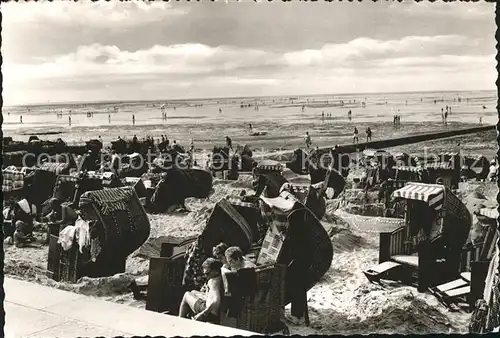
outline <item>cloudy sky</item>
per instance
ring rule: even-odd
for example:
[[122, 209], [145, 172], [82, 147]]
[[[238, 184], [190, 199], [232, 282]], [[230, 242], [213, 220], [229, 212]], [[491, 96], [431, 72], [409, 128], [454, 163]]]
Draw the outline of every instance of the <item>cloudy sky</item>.
[[50, 3], [2, 3], [4, 99], [5, 104], [110, 100], [136, 100], [268, 95], [385, 92], [428, 90], [458, 90], [495, 89], [496, 74], [494, 4], [482, 2], [474, 3], [411, 2], [405, 3], [365, 2], [319, 3], [243, 2], [237, 3], [213, 2], [149, 2], [61, 2]]

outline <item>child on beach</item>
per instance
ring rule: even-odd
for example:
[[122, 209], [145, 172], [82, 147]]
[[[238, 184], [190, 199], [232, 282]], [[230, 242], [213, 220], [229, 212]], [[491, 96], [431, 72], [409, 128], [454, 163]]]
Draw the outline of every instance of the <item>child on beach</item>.
[[206, 292], [194, 290], [185, 293], [180, 305], [179, 312], [179, 317], [187, 318], [190, 313], [195, 314], [191, 319], [198, 321], [209, 322], [217, 325], [220, 321], [220, 306], [222, 297], [223, 287], [221, 273], [222, 261], [212, 258], [207, 258], [202, 264], [203, 272], [208, 279], [206, 286]]
[[359, 141], [358, 135], [358, 131], [356, 127], [354, 127], [353, 139], [353, 143], [358, 143]]

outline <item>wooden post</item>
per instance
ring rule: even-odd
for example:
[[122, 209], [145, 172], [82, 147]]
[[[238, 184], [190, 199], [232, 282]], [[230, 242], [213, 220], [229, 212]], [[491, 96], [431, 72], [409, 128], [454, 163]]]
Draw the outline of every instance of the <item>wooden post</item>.
[[485, 280], [489, 269], [490, 261], [475, 261], [471, 263], [471, 277], [470, 286], [471, 290], [468, 298], [468, 302], [471, 307], [473, 307], [478, 299], [482, 299], [485, 286]]
[[379, 263], [382, 263], [386, 261], [390, 260], [391, 254], [390, 250], [391, 240], [391, 233], [380, 233], [379, 238], [380, 238], [379, 245]]
[[435, 263], [434, 256], [431, 249], [430, 243], [426, 239], [418, 244], [418, 292], [426, 292], [428, 287], [431, 282], [431, 276], [433, 275], [433, 271]]

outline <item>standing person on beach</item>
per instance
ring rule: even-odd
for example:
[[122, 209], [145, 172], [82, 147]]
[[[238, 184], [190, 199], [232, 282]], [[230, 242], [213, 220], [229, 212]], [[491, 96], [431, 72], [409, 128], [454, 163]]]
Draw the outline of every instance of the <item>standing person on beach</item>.
[[444, 122], [446, 126], [447, 122], [448, 112], [446, 111], [444, 115]]
[[134, 126], [135, 126], [135, 116], [133, 113], [132, 117], [132, 121]]
[[249, 127], [250, 135], [253, 131], [253, 127], [251, 123], [249, 123]]
[[312, 143], [311, 138], [308, 132], [306, 132], [305, 140], [306, 146], [309, 149]]
[[230, 137], [226, 136], [225, 139], [226, 139], [226, 143], [227, 147], [231, 149], [232, 150], [233, 150], [232, 143], [232, 141]]
[[71, 126], [71, 116], [68, 116], [69, 121], [68, 119], [69, 123], [69, 126]]
[[482, 117], [479, 117], [479, 124], [483, 125], [482, 124]]
[[358, 143], [359, 141], [358, 135], [358, 131], [356, 127], [354, 127], [353, 138], [353, 143]]
[[111, 121], [111, 116], [112, 115], [108, 114], [108, 122], [110, 125]]
[[22, 125], [23, 122], [22, 115], [20, 115], [20, 122]]
[[372, 132], [369, 126], [366, 130], [366, 140], [367, 142], [371, 141], [372, 137]]

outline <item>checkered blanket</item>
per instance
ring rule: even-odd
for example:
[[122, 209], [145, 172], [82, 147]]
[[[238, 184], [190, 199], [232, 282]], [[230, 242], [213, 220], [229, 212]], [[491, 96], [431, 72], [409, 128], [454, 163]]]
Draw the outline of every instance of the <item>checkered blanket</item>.
[[261, 250], [257, 259], [257, 264], [261, 264], [276, 263], [280, 257], [282, 246], [285, 241], [287, 232], [289, 225], [288, 217], [297, 204], [292, 202], [298, 202], [296, 198], [287, 191], [283, 191], [278, 198], [273, 199], [261, 198], [261, 211], [263, 219], [269, 224], [269, 227], [263, 241]]
[[54, 173], [57, 175], [64, 174], [69, 172], [69, 164], [67, 163], [56, 163], [48, 162], [50, 163], [45, 163], [40, 166], [40, 170], [49, 171]]
[[2, 187], [2, 191], [5, 192], [9, 192], [19, 190], [23, 188], [24, 186], [24, 180], [25, 174], [12, 167], [10, 167], [3, 170], [2, 171], [3, 176]]

